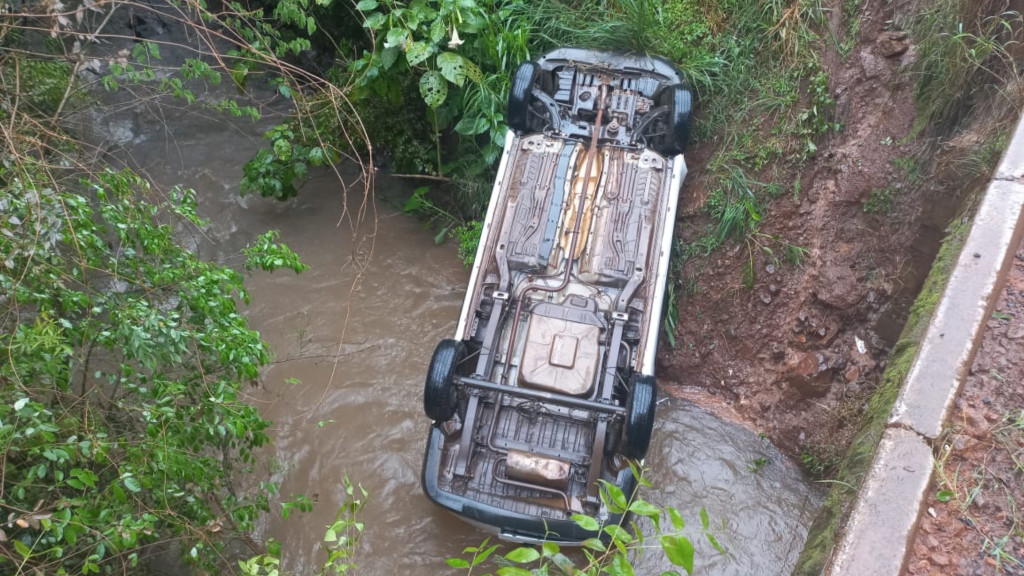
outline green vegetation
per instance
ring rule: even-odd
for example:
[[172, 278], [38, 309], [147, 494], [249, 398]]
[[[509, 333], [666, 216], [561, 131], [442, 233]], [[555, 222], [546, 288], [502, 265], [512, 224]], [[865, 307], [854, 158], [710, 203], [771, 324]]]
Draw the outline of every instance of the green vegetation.
[[843, 0], [842, 7], [842, 13], [846, 23], [845, 37], [838, 44], [838, 50], [845, 60], [856, 44], [860, 29], [860, 12], [862, 0]]
[[872, 190], [868, 199], [865, 201], [863, 209], [865, 213], [890, 215], [894, 210], [898, 191], [894, 185], [889, 185], [883, 188], [877, 188]]
[[[964, 462], [953, 464], [950, 459], [962, 433], [957, 425], [952, 425], [937, 442], [935, 461], [936, 500], [955, 509], [958, 517], [963, 518], [974, 526], [979, 525], [978, 504], [988, 498], [1005, 499], [1005, 524], [1010, 528], [1002, 530], [977, 530], [983, 544], [979, 553], [990, 557], [997, 569], [1001, 569], [1004, 564], [1015, 567], [1024, 567], [1024, 559], [1017, 548], [1009, 545], [1021, 535], [1017, 502], [1012, 491], [1004, 487], [1006, 473], [984, 462], [972, 467], [963, 467]], [[1024, 463], [1021, 459], [1021, 448], [1024, 444], [1024, 411], [1016, 410], [1004, 414], [1001, 422], [991, 430], [990, 442], [992, 451], [1004, 451], [1013, 464], [1011, 476], [1024, 472]]]
[[770, 463], [769, 458], [761, 456], [750, 461], [747, 465], [748, 471], [752, 473], [757, 473]]
[[[254, 383], [272, 355], [237, 307], [248, 300], [243, 274], [306, 268], [272, 230], [258, 237], [244, 251], [244, 270], [235, 270], [200, 259], [181, 239], [208, 226], [197, 214], [197, 191], [176, 188], [163, 194], [137, 173], [87, 161], [86, 149], [63, 129], [68, 103], [90, 104], [77, 67], [62, 60], [82, 34], [98, 34], [103, 19], [71, 21], [59, 14], [35, 14], [33, 24], [56, 33], [40, 53], [0, 50], [0, 250], [0, 440], [4, 447], [0, 495], [9, 521], [0, 530], [0, 572], [16, 574], [103, 574], [137, 570], [144, 548], [171, 542], [199, 572], [271, 576], [281, 573], [281, 547], [272, 541], [237, 563], [228, 562], [226, 542], [250, 532], [258, 518], [278, 505], [282, 516], [310, 511], [314, 502], [303, 494], [281, 502], [276, 484], [254, 477], [256, 450], [267, 442], [270, 423], [242, 400], [244, 387]], [[218, 31], [234, 40], [235, 49], [218, 61], [208, 45], [178, 68], [163, 64], [157, 44], [140, 42], [109, 60], [96, 85], [241, 117], [258, 118], [261, 112], [244, 101], [245, 88], [260, 75], [296, 107], [294, 117], [266, 132], [270, 146], [246, 166], [242, 190], [286, 200], [311, 166], [338, 162], [342, 155], [372, 148], [350, 95], [373, 87], [325, 80], [286, 61], [309, 47], [318, 28], [316, 15], [331, 3], [292, 0], [276, 3], [272, 12], [232, 5], [235, 12], [213, 15], [194, 2], [179, 3], [201, 19], [192, 32]], [[575, 521], [608, 537], [608, 542], [588, 541], [582, 560], [563, 555], [555, 544], [509, 550], [498, 562], [497, 547], [485, 543], [448, 562], [454, 568], [489, 567], [503, 576], [545, 571], [584, 575], [633, 573], [632, 556], [653, 541], [681, 571], [693, 571], [694, 549], [677, 509], [661, 509], [605, 484], [601, 496], [614, 512], [629, 511], [653, 525], [647, 536], [633, 523], [606, 524], [582, 515]], [[324, 535], [324, 561], [317, 574], [355, 573], [367, 492], [345, 480], [346, 500]], [[452, 98], [471, 99], [478, 76], [471, 60], [446, 56], [440, 40], [419, 77], [436, 70]], [[429, 199], [422, 188], [405, 207], [437, 222], [443, 233], [458, 236], [467, 262], [480, 235], [480, 222], [465, 222]], [[464, 2], [445, 14], [443, 23], [479, 24], [461, 31], [466, 39], [506, 39], [487, 11]], [[203, 101], [195, 87], [228, 79], [241, 91], [238, 100]], [[440, 133], [443, 107], [435, 88], [424, 90], [427, 121]], [[391, 18], [406, 30], [403, 47], [426, 30], [408, 18], [430, 20], [427, 12]], [[706, 511], [700, 511], [701, 533], [720, 552]], [[27, 41], [2, 23], [0, 46]], [[481, 188], [466, 177], [454, 190], [476, 197]], [[486, 162], [487, 141], [471, 140]], [[76, 2], [64, 8], [85, 13], [90, 6]], [[506, 64], [514, 65], [523, 55], [509, 51]], [[359, 7], [372, 18], [373, 9], [365, 0]], [[360, 74], [378, 64], [370, 56]], [[364, 183], [373, 178], [364, 166]]]
[[[372, 160], [386, 161], [398, 170], [465, 179], [490, 179], [489, 170], [499, 155], [506, 128], [503, 115], [511, 73], [520, 62], [556, 45], [572, 45], [605, 49], [653, 50], [677, 63], [693, 83], [703, 102], [696, 125], [698, 138], [715, 150], [706, 176], [711, 194], [706, 207], [715, 222], [706, 232], [697, 251], [686, 250], [683, 259], [706, 254], [728, 240], [742, 240], [757, 229], [770, 201], [784, 194], [792, 182], [779, 180], [815, 156], [819, 136], [839, 128], [831, 118], [833, 103], [819, 56], [823, 15], [820, 0], [721, 0], [710, 4], [694, 0], [673, 0], [662, 5], [651, 0], [618, 0], [611, 2], [548, 0], [527, 3], [522, 0], [439, 2], [435, 0], [362, 0], [356, 6], [361, 28], [348, 27], [338, 40], [336, 65], [326, 74], [334, 88], [342, 91], [358, 116], [321, 114], [320, 103], [337, 99], [308, 92], [299, 106], [300, 116], [310, 117], [317, 130], [296, 130], [288, 137], [300, 147], [379, 152]], [[284, 184], [303, 174], [289, 156], [280, 163], [268, 151], [247, 166], [247, 182], [261, 180], [269, 185], [248, 187], [275, 197], [288, 197], [295, 188]], [[480, 218], [485, 197], [431, 191], [431, 202], [463, 223]], [[338, 142], [334, 134], [348, 134], [354, 123], [372, 135], [371, 145]]]
[[[584, 541], [582, 548], [583, 562], [566, 555], [555, 542], [545, 542], [538, 548], [527, 546], [516, 548], [504, 554], [504, 560], [496, 563], [492, 555], [499, 547], [485, 542], [478, 547], [465, 548], [462, 558], [452, 558], [447, 561], [450, 567], [466, 570], [467, 576], [480, 564], [485, 570], [496, 564], [498, 576], [527, 576], [556, 573], [571, 576], [627, 575], [634, 574], [633, 561], [647, 548], [658, 548], [673, 565], [682, 569], [688, 574], [693, 574], [695, 549], [691, 540], [681, 534], [686, 524], [680, 512], [672, 507], [661, 509], [637, 497], [629, 498], [613, 484], [601, 483], [601, 498], [612, 513], [621, 514], [627, 511], [653, 525], [653, 534], [646, 535], [634, 522], [603, 523], [593, 517], [577, 514], [572, 519], [583, 528], [601, 533], [603, 539], [592, 538]], [[714, 534], [709, 515], [703, 507], [699, 513], [701, 535], [721, 554], [727, 553]], [[633, 470], [643, 487], [651, 487], [635, 466]], [[648, 538], [656, 541], [655, 545], [648, 544]], [[668, 523], [663, 528], [662, 521], [667, 519]]]
[[[91, 151], [71, 137], [63, 121], [72, 108], [91, 105], [79, 68], [90, 61], [79, 40], [98, 33], [107, 20], [86, 15], [91, 9], [109, 15], [113, 5], [91, 7], [79, 2], [64, 6], [77, 19], [43, 11], [0, 22], [0, 255], [0, 444], [4, 445], [0, 496], [8, 521], [0, 530], [0, 572], [11, 574], [102, 574], [137, 571], [141, 552], [154, 544], [172, 541], [199, 570], [220, 570], [227, 538], [248, 533], [277, 498], [277, 485], [263, 480], [251, 493], [236, 492], [236, 480], [252, 471], [255, 450], [266, 443], [269, 422], [241, 398], [270, 360], [270, 351], [236, 307], [248, 300], [243, 273], [306, 268], [272, 231], [261, 235], [244, 251], [244, 272], [199, 259], [182, 239], [209, 226], [197, 215], [196, 191], [177, 188], [160, 193], [138, 174], [89, 159]], [[217, 82], [224, 75], [244, 85], [238, 62], [217, 68], [202, 59], [201, 48], [178, 69], [161, 65], [157, 44], [141, 42], [109, 59], [89, 64], [103, 90], [131, 89], [139, 98], [163, 98], [238, 116], [258, 117], [258, 110], [230, 99], [203, 102], [192, 92], [198, 82]], [[307, 44], [279, 38], [273, 27], [254, 29], [240, 22], [225, 29], [262, 41], [263, 49], [247, 45], [248, 63], [280, 64], [277, 50], [290, 54]], [[285, 508], [308, 509], [308, 499], [283, 502]], [[65, 54], [78, 54], [72, 67]]]
[[297, 192], [295, 181], [306, 177], [309, 167], [318, 167], [328, 163], [334, 163], [340, 160], [340, 153], [330, 145], [318, 146], [306, 146], [296, 140], [294, 128], [289, 122], [274, 127], [265, 134], [265, 138], [271, 142], [271, 147], [261, 149], [253, 160], [245, 164], [240, 189], [242, 195], [254, 192], [283, 201], [295, 196]]
[[[0, 204], [6, 217], [0, 225], [0, 253], [7, 255], [0, 276], [4, 296], [0, 375], [0, 438], [5, 450], [4, 504], [20, 521], [3, 535], [14, 544], [16, 555], [1, 559], [23, 571], [60, 572], [66, 569], [89, 573], [122, 560], [134, 565], [139, 548], [160, 539], [179, 538], [195, 559], [212, 544], [206, 534], [225, 528], [248, 531], [276, 489], [266, 484], [264, 493], [236, 496], [228, 490], [232, 477], [250, 464], [253, 450], [266, 442], [267, 421], [240, 399], [240, 388], [255, 379], [270, 357], [265, 345], [236, 310], [236, 301], [247, 300], [240, 273], [200, 260], [176, 240], [174, 225], [206, 226], [195, 214], [195, 191], [177, 190], [164, 200], [154, 195], [145, 181], [130, 172], [100, 172], [81, 182], [59, 181], [41, 164], [23, 157], [14, 167], [0, 171]], [[284, 265], [299, 273], [304, 267], [286, 247], [265, 236], [250, 252], [247, 267], [271, 271]]]
[[934, 2], [911, 2], [897, 21], [911, 32], [919, 55], [914, 65], [914, 73], [918, 75], [916, 94], [918, 109], [914, 130], [919, 133], [928, 128], [929, 134], [949, 133], [953, 127], [964, 122], [973, 110], [995, 97], [1014, 100], [1012, 93], [1003, 93], [1003, 87], [1021, 81], [1012, 50], [1019, 41], [1022, 21], [1018, 12], [996, 12], [996, 3], [965, 0], [941, 0]]
[[805, 469], [812, 477], [818, 480], [825, 479], [835, 468], [840, 462], [840, 451], [837, 446], [817, 444], [805, 444], [800, 455], [800, 459]]

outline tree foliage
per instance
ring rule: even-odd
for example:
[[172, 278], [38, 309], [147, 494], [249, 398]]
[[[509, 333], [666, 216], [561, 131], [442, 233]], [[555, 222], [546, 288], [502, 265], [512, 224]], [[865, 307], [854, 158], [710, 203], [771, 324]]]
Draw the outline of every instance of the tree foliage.
[[[158, 198], [143, 179], [128, 171], [99, 173], [79, 183], [54, 183], [24, 164], [5, 172], [0, 198], [0, 253], [6, 256], [0, 268], [0, 396], [0, 441], [4, 452], [0, 493], [10, 517], [0, 536], [0, 565], [56, 573], [81, 570], [85, 574], [137, 561], [137, 548], [158, 540], [180, 537], [193, 557], [215, 544], [214, 534], [223, 530], [248, 530], [274, 489], [242, 496], [232, 493], [233, 475], [252, 462], [252, 451], [267, 441], [267, 421], [240, 399], [242, 387], [255, 380], [270, 357], [266, 346], [235, 307], [248, 299], [240, 272], [203, 260], [179, 241], [184, 234], [206, 226], [196, 213], [195, 191], [175, 189], [169, 198]], [[250, 265], [268, 271], [285, 265], [297, 272], [304, 269], [292, 252], [268, 235], [249, 250]]]
[[[88, 52], [116, 10], [151, 10], [142, 4], [73, 1], [69, 3], [22, 3], [23, 13], [4, 16], [0, 30], [0, 234], [0, 574], [132, 573], [143, 548], [159, 542], [177, 542], [192, 561], [209, 567], [219, 563], [223, 536], [248, 532], [277, 490], [267, 481], [245, 494], [236, 490], [253, 461], [253, 451], [266, 442], [268, 421], [242, 399], [244, 387], [255, 382], [271, 354], [237, 307], [248, 300], [243, 273], [205, 260], [196, 255], [194, 238], [208, 226], [196, 213], [196, 192], [178, 188], [162, 194], [133, 171], [111, 169], [102, 161], [88, 161], [90, 150], [71, 135], [64, 123], [66, 113], [94, 98], [82, 88], [83, 69], [99, 76], [98, 88], [128, 89], [155, 102], [163, 97], [236, 115], [258, 116], [257, 110], [232, 99], [201, 101], [192, 92], [197, 83], [238, 77], [239, 62], [270, 64], [295, 41], [246, 44], [242, 37], [270, 38], [256, 21], [238, 19], [238, 28], [212, 27], [196, 37], [231, 37], [239, 48], [233, 60], [215, 54], [210, 44], [185, 47], [194, 53], [179, 69], [159, 65], [160, 50], [150, 41], [92, 60]], [[247, 271], [304, 270], [299, 258], [270, 232], [258, 238], [245, 252]], [[178, 25], [198, 25], [220, 17], [205, 11], [200, 2], [171, 2], [164, 17], [179, 17]], [[295, 81], [281, 63], [280, 85]]]

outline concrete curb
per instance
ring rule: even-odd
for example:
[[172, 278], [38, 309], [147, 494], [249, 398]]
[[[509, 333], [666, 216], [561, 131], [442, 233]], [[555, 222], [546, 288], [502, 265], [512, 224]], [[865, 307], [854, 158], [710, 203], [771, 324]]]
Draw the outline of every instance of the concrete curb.
[[931, 444], [941, 433], [943, 424], [972, 364], [988, 318], [1004, 284], [1011, 262], [1024, 230], [1024, 123], [1023, 119], [1018, 125], [1009, 147], [986, 192], [972, 224], [970, 232], [898, 397], [870, 471], [860, 491], [842, 537], [824, 573], [831, 576], [899, 576], [903, 571], [909, 544], [913, 538], [933, 469]]

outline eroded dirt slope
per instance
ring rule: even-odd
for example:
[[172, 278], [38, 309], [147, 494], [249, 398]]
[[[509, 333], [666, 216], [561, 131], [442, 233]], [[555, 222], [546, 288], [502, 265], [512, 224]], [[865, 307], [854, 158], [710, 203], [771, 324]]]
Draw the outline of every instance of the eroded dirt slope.
[[[884, 369], [887, 352], [899, 334], [910, 300], [916, 295], [939, 244], [945, 223], [959, 207], [955, 198], [941, 197], [942, 182], [920, 183], [920, 148], [904, 142], [912, 132], [915, 117], [914, 79], [908, 70], [917, 53], [901, 31], [888, 28], [893, 16], [885, 1], [863, 2], [858, 39], [844, 59], [831, 44], [821, 56], [830, 76], [829, 89], [836, 100], [835, 118], [844, 127], [820, 144], [816, 157], [803, 168], [775, 179], [797, 183], [789, 194], [773, 201], [757, 235], [727, 245], [709, 257], [694, 294], [680, 299], [677, 347], [662, 346], [659, 375], [669, 393], [685, 397], [716, 413], [733, 418], [765, 434], [791, 454], [803, 454], [808, 466], [822, 473], [843, 450], [865, 402]], [[692, 242], [706, 226], [699, 199], [707, 197], [706, 165], [714, 149], [714, 142], [699, 145], [690, 161], [690, 177], [683, 194], [690, 200], [680, 220], [681, 235]], [[762, 249], [772, 235], [807, 250], [799, 266]], [[830, 29], [839, 38], [848, 27], [839, 2], [832, 2]], [[865, 204], [893, 199], [893, 208], [868, 213]], [[753, 283], [743, 269], [752, 261]]]

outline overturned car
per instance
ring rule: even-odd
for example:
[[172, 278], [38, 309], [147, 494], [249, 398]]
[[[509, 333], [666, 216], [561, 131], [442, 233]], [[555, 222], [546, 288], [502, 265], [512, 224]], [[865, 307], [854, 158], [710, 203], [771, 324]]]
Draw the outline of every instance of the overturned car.
[[421, 479], [427, 495], [438, 504], [510, 541], [578, 543], [595, 535], [570, 519], [581, 512], [610, 523], [619, 520], [600, 500], [599, 480], [614, 484], [630, 495], [636, 484], [628, 462], [644, 458], [653, 432], [657, 389], [653, 373], [678, 196], [686, 171], [683, 155], [689, 135], [692, 92], [677, 70], [661, 58], [562, 48], [520, 66], [513, 78], [507, 114], [509, 128], [455, 338], [438, 343], [429, 367], [424, 390], [424, 410], [432, 420]]

